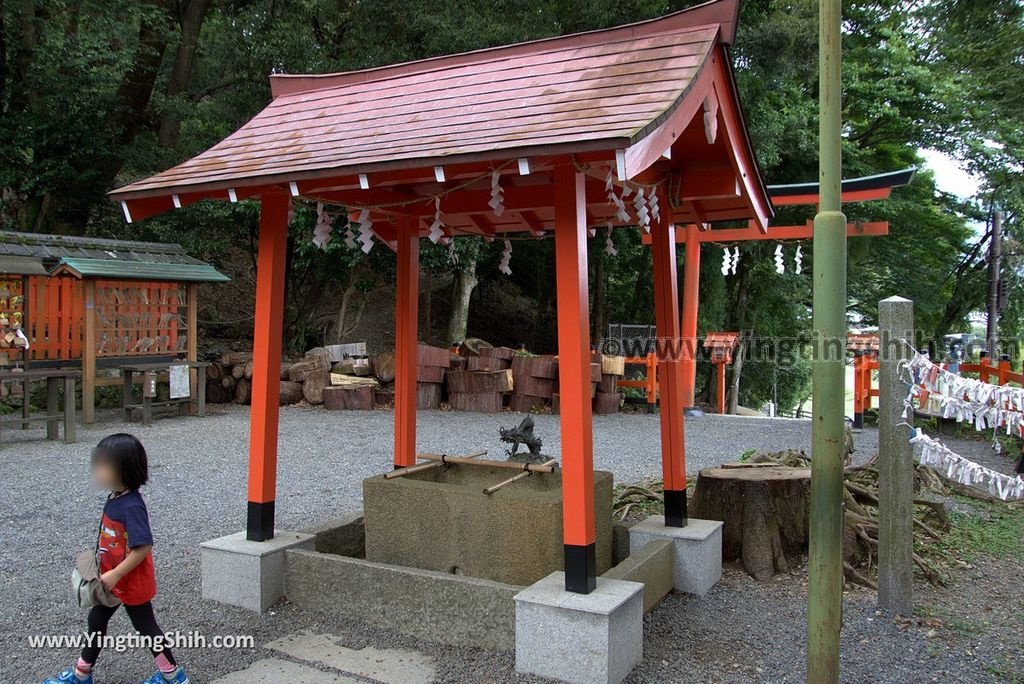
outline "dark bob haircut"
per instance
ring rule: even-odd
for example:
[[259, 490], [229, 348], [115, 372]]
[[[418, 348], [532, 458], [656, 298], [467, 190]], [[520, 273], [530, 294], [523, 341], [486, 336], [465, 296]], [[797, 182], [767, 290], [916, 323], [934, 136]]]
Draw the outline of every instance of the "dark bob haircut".
[[129, 490], [137, 490], [148, 481], [148, 462], [146, 452], [142, 444], [135, 436], [125, 433], [116, 433], [103, 438], [92, 452], [92, 463], [105, 462], [111, 465], [120, 475], [122, 484]]

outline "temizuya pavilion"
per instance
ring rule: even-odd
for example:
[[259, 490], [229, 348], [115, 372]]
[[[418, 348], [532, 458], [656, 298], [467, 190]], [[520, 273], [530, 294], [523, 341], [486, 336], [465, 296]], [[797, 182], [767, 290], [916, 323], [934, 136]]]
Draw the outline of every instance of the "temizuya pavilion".
[[[347, 206], [367, 236], [396, 252], [397, 268], [394, 466], [416, 463], [416, 371], [418, 252], [439, 207], [447, 236], [553, 233], [555, 242], [566, 590], [586, 594], [595, 589], [594, 524], [587, 248], [588, 228], [639, 225], [651, 234], [657, 333], [662, 338], [680, 337], [675, 225], [713, 232], [714, 222], [749, 222], [750, 229], [766, 234], [773, 209], [749, 140], [732, 72], [729, 48], [735, 33], [739, 0], [718, 0], [658, 19], [610, 29], [341, 74], [271, 77], [273, 101], [246, 125], [209, 150], [169, 170], [112, 192], [130, 222], [206, 199], [260, 201], [248, 496], [247, 539], [264, 542], [274, 536], [279, 377], [287, 222], [293, 197]], [[665, 358], [660, 362], [661, 438], [667, 526], [686, 527], [683, 358]], [[501, 188], [503, 211], [491, 207], [493, 182]]]

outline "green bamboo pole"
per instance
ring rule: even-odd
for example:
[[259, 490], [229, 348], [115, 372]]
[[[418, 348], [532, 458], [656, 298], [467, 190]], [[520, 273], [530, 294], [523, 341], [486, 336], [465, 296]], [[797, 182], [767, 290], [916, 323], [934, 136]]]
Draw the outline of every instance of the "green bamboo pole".
[[843, 580], [842, 554], [845, 381], [846, 293], [846, 219], [841, 210], [841, 0], [819, 0], [819, 162], [820, 206], [814, 221], [813, 246], [813, 319], [816, 341], [812, 375], [813, 392], [812, 469], [809, 560], [807, 682], [815, 684], [838, 684]]

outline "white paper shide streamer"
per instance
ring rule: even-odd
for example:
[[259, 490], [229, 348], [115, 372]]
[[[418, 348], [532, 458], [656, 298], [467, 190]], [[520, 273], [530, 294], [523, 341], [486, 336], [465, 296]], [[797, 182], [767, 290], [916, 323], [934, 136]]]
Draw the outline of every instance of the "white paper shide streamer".
[[364, 208], [360, 212], [357, 221], [359, 225], [359, 233], [358, 240], [361, 246], [363, 252], [368, 254], [372, 249], [374, 245], [372, 227], [372, 221], [369, 209]]
[[800, 275], [802, 272], [802, 263], [803, 257], [802, 252], [801, 245], [798, 244], [794, 255], [795, 273]]
[[440, 207], [440, 196], [434, 198], [435, 209], [435, 213], [433, 221], [430, 226], [428, 236], [432, 243], [437, 244], [444, 235], [443, 228], [443, 224]]
[[[976, 379], [963, 377], [942, 368], [931, 361], [927, 354], [917, 352], [904, 368], [914, 376], [908, 382], [910, 389], [904, 404], [903, 419], [908, 421], [913, 413], [913, 398], [927, 392], [929, 405], [938, 410], [943, 417], [972, 424], [979, 431], [990, 429], [995, 431], [1005, 428], [1007, 434], [1020, 434], [1024, 425], [1024, 389], [990, 384]], [[1021, 477], [1003, 474], [958, 455], [947, 447], [916, 428], [910, 442], [920, 447], [919, 463], [937, 470], [963, 485], [984, 490], [1004, 501], [1024, 498], [1024, 481]]]
[[610, 256], [616, 256], [618, 253], [613, 241], [612, 234], [613, 225], [609, 221], [607, 228], [605, 246], [605, 252]]
[[512, 246], [510, 240], [507, 239], [503, 241], [504, 243], [504, 247], [498, 269], [499, 271], [507, 276], [511, 275], [510, 260], [512, 252]]
[[[622, 198], [615, 193], [615, 189], [613, 181], [613, 175], [610, 170], [606, 177], [605, 187], [609, 203], [616, 207], [616, 218], [619, 222], [624, 223], [629, 222], [630, 218], [626, 210], [625, 204]], [[622, 196], [625, 197], [625, 189]]]
[[1024, 478], [1002, 474], [960, 456], [941, 443], [917, 429], [911, 443], [921, 446], [919, 461], [922, 465], [931, 467], [943, 473], [947, 477], [967, 486], [984, 490], [1004, 501], [1020, 499], [1024, 498]]
[[491, 196], [489, 201], [489, 205], [496, 216], [500, 217], [503, 213], [505, 209], [503, 201], [503, 189], [500, 183], [500, 170], [493, 170], [491, 180]]
[[776, 271], [779, 275], [785, 273], [785, 264], [782, 244], [778, 244], [775, 249], [774, 254], [774, 259]]
[[314, 234], [312, 241], [318, 248], [325, 249], [331, 238], [332, 228], [332, 219], [326, 211], [322, 202], [317, 202], [317, 218], [314, 230]]
[[648, 207], [648, 201], [644, 194], [643, 188], [639, 188], [633, 201], [634, 208], [640, 226], [646, 233], [650, 233], [650, 210]]

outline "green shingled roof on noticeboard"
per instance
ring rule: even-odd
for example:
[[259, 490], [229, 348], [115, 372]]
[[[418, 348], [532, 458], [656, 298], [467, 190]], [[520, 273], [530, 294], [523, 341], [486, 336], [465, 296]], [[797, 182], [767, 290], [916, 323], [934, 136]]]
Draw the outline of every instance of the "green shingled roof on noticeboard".
[[0, 231], [0, 273], [35, 275], [66, 273], [82, 278], [128, 279], [188, 282], [226, 282], [231, 280], [206, 263], [189, 255], [179, 244], [120, 240], [93, 237]]
[[128, 279], [185, 282], [226, 282], [231, 280], [209, 265], [202, 263], [160, 263], [136, 261], [125, 261], [83, 258], [63, 258], [51, 272], [54, 275], [67, 272], [81, 278]]

